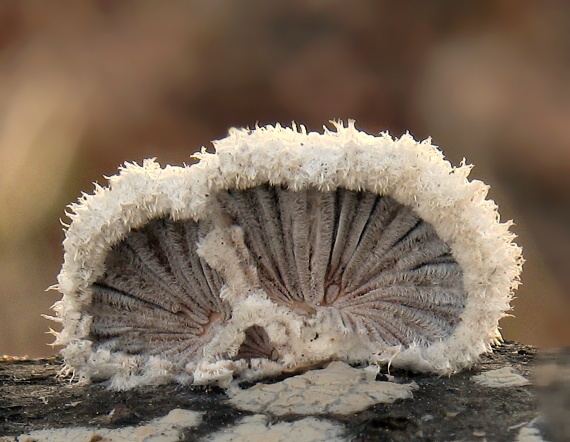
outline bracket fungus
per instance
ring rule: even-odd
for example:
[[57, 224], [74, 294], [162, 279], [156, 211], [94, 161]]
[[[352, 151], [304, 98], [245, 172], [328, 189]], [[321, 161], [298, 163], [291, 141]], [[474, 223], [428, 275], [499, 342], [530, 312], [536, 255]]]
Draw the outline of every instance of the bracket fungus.
[[488, 185], [467, 179], [471, 166], [453, 167], [428, 140], [418, 143], [408, 134], [396, 140], [387, 134], [373, 136], [357, 130], [351, 122], [320, 133], [307, 133], [304, 127], [267, 126], [250, 130], [231, 130], [227, 138], [213, 142], [217, 153], [198, 152], [196, 165], [160, 167], [154, 160], [125, 165], [105, 189], [97, 185], [94, 195], [85, 195], [71, 207], [71, 223], [66, 232], [64, 261], [57, 286], [64, 296], [53, 308], [64, 329], [56, 334], [67, 367], [84, 379], [110, 379], [113, 389], [175, 380], [183, 383], [227, 385], [234, 378], [253, 379], [320, 366], [335, 360], [356, 364], [380, 364], [448, 375], [471, 365], [499, 339], [498, 321], [510, 307], [513, 290], [517, 287], [523, 258], [507, 223], [500, 223], [495, 202], [486, 199]]

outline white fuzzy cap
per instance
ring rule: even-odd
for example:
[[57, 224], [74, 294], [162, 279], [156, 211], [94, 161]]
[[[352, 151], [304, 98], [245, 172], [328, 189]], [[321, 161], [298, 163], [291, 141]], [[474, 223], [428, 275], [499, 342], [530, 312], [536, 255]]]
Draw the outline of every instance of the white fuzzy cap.
[[[411, 207], [421, 218], [432, 225], [441, 239], [450, 246], [453, 256], [462, 269], [467, 300], [460, 323], [449, 336], [428, 346], [414, 345], [407, 348], [392, 348], [369, 356], [368, 362], [389, 362], [394, 366], [448, 375], [472, 364], [499, 338], [498, 323], [510, 308], [510, 301], [518, 284], [523, 260], [521, 250], [512, 240], [516, 237], [509, 229], [511, 222], [501, 223], [495, 202], [486, 199], [488, 186], [479, 181], [467, 179], [472, 166], [453, 167], [430, 141], [417, 142], [408, 134], [396, 140], [385, 133], [375, 136], [358, 131], [350, 121], [347, 126], [335, 122], [335, 130], [322, 133], [308, 132], [302, 127], [267, 126], [250, 130], [231, 130], [228, 137], [214, 142], [216, 154], [202, 152], [195, 155], [201, 161], [189, 167], [161, 167], [153, 160], [146, 160], [142, 166], [127, 164], [118, 175], [109, 178], [109, 188], [97, 187], [94, 195], [84, 196], [77, 204], [70, 206], [72, 222], [66, 234], [64, 263], [57, 282], [64, 298], [53, 306], [63, 327], [54, 344], [66, 346], [62, 351], [67, 364], [89, 379], [99, 373], [125, 380], [118, 388], [168, 379], [186, 379], [182, 373], [168, 373], [168, 363], [159, 364], [156, 359], [94, 351], [88, 336], [91, 317], [84, 311], [91, 301], [90, 287], [104, 272], [105, 257], [110, 248], [125, 237], [131, 229], [139, 227], [156, 217], [168, 215], [175, 219], [205, 220], [210, 215], [209, 198], [218, 191], [237, 188], [244, 189], [267, 183], [284, 186], [294, 190], [314, 187], [326, 191], [341, 188], [390, 196], [403, 205]], [[292, 320], [298, 328], [298, 318], [292, 315]]]

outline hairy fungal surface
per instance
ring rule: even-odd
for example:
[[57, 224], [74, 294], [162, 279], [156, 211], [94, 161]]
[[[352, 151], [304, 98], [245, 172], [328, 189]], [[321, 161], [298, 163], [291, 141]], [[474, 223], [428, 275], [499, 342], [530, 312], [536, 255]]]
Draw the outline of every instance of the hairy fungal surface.
[[110, 379], [113, 389], [175, 380], [184, 383], [228, 385], [234, 378], [251, 380], [282, 373], [294, 372], [338, 360], [356, 364], [385, 364], [448, 375], [473, 364], [499, 337], [498, 322], [508, 309], [522, 267], [522, 253], [508, 230], [510, 223], [500, 223], [495, 204], [486, 198], [487, 185], [467, 179], [470, 166], [452, 167], [429, 141], [418, 143], [408, 135], [396, 140], [385, 134], [377, 137], [357, 131], [351, 123], [321, 134], [270, 126], [253, 130], [232, 130], [226, 139], [215, 142], [216, 154], [198, 153], [199, 162], [191, 166], [162, 168], [150, 159], [141, 166], [127, 164], [109, 184], [71, 206], [71, 222], [64, 241], [65, 259], [57, 284], [64, 297], [53, 307], [64, 330], [55, 333], [68, 368], [84, 379]]
[[92, 319], [89, 338], [98, 348], [134, 354], [159, 355], [179, 365], [197, 359], [204, 345], [210, 341], [219, 326], [231, 316], [230, 306], [220, 298], [221, 278], [196, 254], [196, 244], [199, 237], [198, 224], [192, 221], [180, 222], [162, 218], [150, 222], [141, 228], [131, 231], [124, 240], [113, 246], [107, 255], [104, 275], [91, 286], [92, 298], [88, 311]]
[[245, 190], [230, 190], [218, 193], [217, 199], [236, 225], [244, 232], [247, 257], [253, 264], [261, 286], [271, 301], [284, 305], [303, 316], [310, 317], [320, 312], [336, 321], [339, 329], [364, 335], [383, 346], [427, 344], [449, 336], [459, 321], [466, 299], [462, 284], [462, 270], [453, 257], [449, 246], [438, 237], [433, 227], [414, 214], [411, 209], [396, 202], [393, 198], [366, 192], [356, 192], [340, 188], [333, 192], [323, 192], [313, 188], [305, 191], [293, 191], [279, 187], [263, 185]]

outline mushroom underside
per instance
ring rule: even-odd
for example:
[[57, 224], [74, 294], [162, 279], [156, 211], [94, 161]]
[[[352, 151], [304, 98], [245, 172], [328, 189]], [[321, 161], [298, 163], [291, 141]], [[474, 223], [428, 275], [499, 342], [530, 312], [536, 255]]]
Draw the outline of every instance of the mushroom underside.
[[[460, 322], [467, 298], [463, 285], [463, 273], [448, 244], [441, 240], [433, 226], [418, 217], [413, 210], [388, 196], [342, 188], [327, 192], [312, 188], [296, 190], [266, 184], [246, 189], [220, 190], [211, 200], [208, 221], [174, 220], [167, 216], [150, 220], [146, 225], [132, 230], [107, 252], [104, 275], [90, 286], [92, 300], [87, 312], [92, 318], [89, 336], [94, 348], [143, 356], [159, 356], [179, 367], [196, 366], [205, 356], [205, 349], [228, 328], [235, 332], [235, 341], [228, 340], [225, 348], [217, 346], [209, 358], [236, 362], [257, 359], [295, 365], [295, 355], [310, 353], [319, 332], [329, 333], [330, 328], [319, 329], [317, 320], [328, 321], [340, 336], [352, 335], [371, 351], [379, 352], [392, 346], [430, 345], [450, 336]], [[256, 317], [256, 312], [234, 314], [251, 293], [260, 293], [281, 312], [289, 312], [302, 330], [284, 325], [273, 328], [267, 318]], [[223, 232], [221, 241], [234, 252], [230, 258], [220, 259], [218, 251], [208, 249], [207, 237], [215, 232]], [[331, 346], [329, 355], [320, 351], [318, 358], [351, 360], [350, 352], [343, 354], [344, 348]], [[276, 335], [285, 329], [293, 336], [296, 347]], [[303, 324], [311, 328], [311, 333], [303, 334]], [[279, 322], [286, 322], [287, 314], [281, 314]]]

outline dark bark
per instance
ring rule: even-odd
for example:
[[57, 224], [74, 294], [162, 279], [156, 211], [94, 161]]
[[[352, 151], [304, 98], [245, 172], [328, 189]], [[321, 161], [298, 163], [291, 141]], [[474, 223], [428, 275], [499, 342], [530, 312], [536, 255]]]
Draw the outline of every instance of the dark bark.
[[[484, 358], [474, 368], [451, 377], [442, 377], [391, 370], [400, 382], [415, 381], [420, 388], [414, 392], [414, 399], [401, 400], [389, 405], [376, 405], [365, 411], [348, 416], [326, 416], [331, 420], [339, 422], [345, 427], [347, 440], [363, 441], [374, 440], [398, 441], [421, 440], [443, 441], [450, 440], [477, 440], [500, 441], [515, 440], [519, 430], [515, 426], [531, 421], [538, 413], [533, 386], [498, 388], [482, 387], [471, 380], [472, 376], [484, 371], [510, 366], [529, 380], [535, 361], [536, 349], [518, 343], [506, 343]], [[61, 360], [53, 358], [36, 360], [0, 360], [0, 435], [16, 436], [36, 429], [86, 426], [114, 428], [136, 424], [165, 415], [175, 407], [206, 412], [200, 425], [186, 434], [185, 440], [199, 440], [204, 436], [234, 423], [248, 413], [231, 408], [223, 389], [170, 385], [147, 387], [121, 392], [109, 391], [104, 383], [82, 386], [55, 377], [61, 366]], [[301, 416], [288, 416], [280, 418], [272, 417], [271, 422], [297, 420]]]

